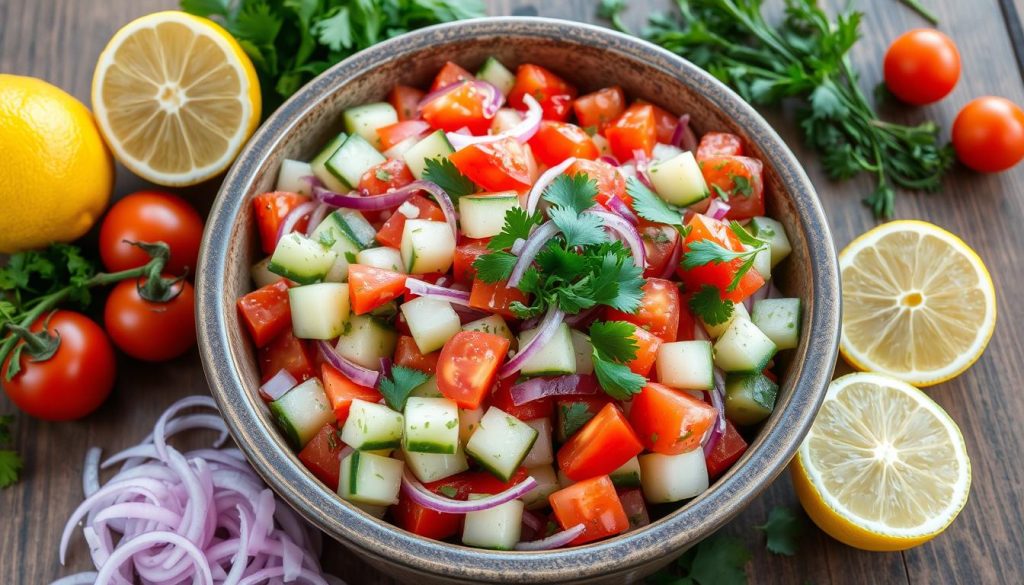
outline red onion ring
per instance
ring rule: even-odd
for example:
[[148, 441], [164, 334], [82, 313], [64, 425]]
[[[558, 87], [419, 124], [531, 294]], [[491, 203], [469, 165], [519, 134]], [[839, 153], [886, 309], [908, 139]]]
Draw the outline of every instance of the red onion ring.
[[615, 157], [611, 155], [603, 155], [596, 159], [600, 161], [615, 167], [619, 167], [620, 165], [619, 161]]
[[517, 286], [536, 256], [539, 252], [555, 234], [559, 233], [559, 229], [554, 222], [549, 220], [543, 224], [532, 233], [522, 247], [518, 259], [511, 272], [507, 284], [508, 287], [513, 288]]
[[660, 278], [668, 280], [672, 278], [679, 266], [681, 258], [683, 245], [681, 236], [676, 238], [673, 250], [663, 272], [660, 276]]
[[596, 394], [598, 390], [598, 385], [594, 376], [573, 374], [549, 378], [533, 378], [511, 386], [510, 393], [514, 405], [518, 406], [547, 397], [570, 395], [585, 395]]
[[430, 102], [467, 85], [471, 85], [473, 88], [486, 93], [487, 100], [484, 103], [484, 116], [489, 119], [494, 117], [505, 101], [505, 97], [497, 87], [487, 82], [479, 80], [465, 80], [460, 82], [450, 84], [423, 97], [416, 108], [420, 111]]
[[635, 166], [637, 178], [649, 189], [654, 190], [654, 188], [647, 174], [647, 169], [650, 161], [646, 152], [642, 149], [635, 149], [633, 152], [634, 156]]
[[87, 498], [96, 493], [99, 489], [99, 467], [102, 450], [96, 447], [92, 447], [87, 450], [84, 463], [83, 476], [83, 492]]
[[272, 377], [259, 388], [260, 397], [267, 401], [274, 401], [278, 399], [298, 383], [292, 374], [285, 369], [281, 369]]
[[472, 500], [454, 500], [435, 494], [430, 491], [411, 474], [407, 467], [403, 473], [401, 490], [411, 499], [423, 507], [440, 512], [459, 514], [490, 509], [525, 495], [537, 485], [537, 481], [531, 476], [527, 476], [523, 481], [500, 493], [483, 498]]
[[545, 171], [537, 180], [531, 188], [527, 197], [527, 202], [526, 209], [527, 213], [532, 215], [536, 210], [541, 198], [543, 192], [547, 187], [556, 177], [560, 175], [576, 161], [576, 157], [570, 157], [561, 163]]
[[284, 236], [293, 231], [296, 225], [302, 217], [311, 214], [316, 208], [317, 204], [311, 200], [298, 205], [289, 212], [279, 226], [276, 237], [276, 242], [279, 242]]
[[717, 366], [714, 370], [714, 387], [710, 392], [712, 403], [717, 412], [716, 417], [716, 421], [714, 425], [703, 443], [704, 456], [708, 456], [715, 448], [726, 430], [726, 423], [723, 394], [724, 390], [724, 376], [721, 370]]
[[407, 277], [405, 284], [406, 288], [413, 294], [420, 296], [430, 297], [456, 304], [466, 306], [470, 306], [470, 293], [459, 290], [436, 285], [415, 278]]
[[713, 219], [718, 220], [723, 220], [731, 209], [731, 205], [716, 197], [712, 199], [705, 215]]
[[310, 215], [305, 233], [307, 237], [311, 236], [330, 210], [330, 207], [326, 204], [321, 202]]
[[333, 367], [339, 371], [353, 382], [359, 385], [370, 388], [375, 388], [381, 376], [379, 372], [373, 371], [356, 364], [337, 354], [333, 346], [325, 340], [317, 340], [317, 347], [320, 353], [327, 362]]
[[523, 98], [528, 110], [519, 123], [505, 131], [498, 134], [479, 136], [473, 136], [469, 134], [455, 133], [447, 133], [448, 140], [457, 151], [471, 145], [497, 142], [506, 138], [513, 138], [522, 143], [529, 141], [537, 132], [543, 115], [543, 110], [537, 101], [531, 95], [527, 94]]
[[500, 368], [498, 374], [502, 378], [507, 378], [520, 370], [523, 363], [538, 351], [542, 349], [553, 336], [557, 327], [561, 324], [565, 317], [565, 313], [554, 305], [551, 305], [538, 328], [536, 335], [513, 357]]
[[674, 146], [681, 147], [684, 151], [696, 151], [698, 144], [693, 130], [689, 126], [690, 114], [683, 114], [680, 118], [674, 131], [670, 143]]
[[313, 192], [316, 199], [334, 207], [341, 207], [363, 211], [378, 211], [398, 207], [419, 191], [426, 191], [435, 197], [444, 214], [445, 219], [457, 239], [457, 218], [454, 205], [446, 192], [439, 186], [433, 182], [422, 180], [418, 180], [393, 191], [381, 195], [369, 196], [353, 195], [357, 191], [352, 191], [347, 194], [336, 193], [320, 187], [313, 187]]
[[549, 550], [565, 546], [580, 536], [585, 531], [585, 526], [581, 523], [546, 538], [534, 541], [525, 542], [521, 542], [515, 545], [515, 550], [524, 551], [532, 551]]
[[620, 199], [616, 196], [612, 194], [605, 203], [604, 206], [612, 212], [626, 220], [634, 226], [638, 225], [639, 221], [637, 217], [625, 202]]
[[529, 510], [524, 510], [522, 518], [522, 524], [527, 527], [536, 532], [539, 533], [545, 528], [545, 522], [538, 515]]
[[572, 327], [576, 327], [590, 324], [590, 322], [598, 317], [598, 313], [600, 306], [595, 306], [572, 315], [568, 315], [565, 319], [565, 322]]
[[594, 215], [602, 219], [606, 228], [610, 229], [623, 239], [630, 249], [635, 264], [642, 269], [646, 267], [646, 253], [641, 236], [635, 227], [627, 221], [616, 214], [602, 211], [588, 210], [583, 213]]

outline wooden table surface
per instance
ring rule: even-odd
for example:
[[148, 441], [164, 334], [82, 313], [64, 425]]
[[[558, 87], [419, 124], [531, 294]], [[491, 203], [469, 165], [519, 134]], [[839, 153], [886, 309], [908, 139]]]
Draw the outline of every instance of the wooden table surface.
[[[895, 217], [929, 220], [961, 236], [982, 255], [994, 278], [999, 302], [999, 324], [986, 354], [965, 375], [928, 391], [958, 422], [967, 441], [973, 469], [972, 496], [959, 518], [940, 538], [905, 553], [866, 553], [839, 544], [808, 524], [795, 557], [776, 556], [765, 551], [763, 535], [753, 527], [764, 522], [772, 506], [800, 507], [785, 474], [724, 530], [743, 539], [754, 554], [747, 568], [751, 583], [875, 584], [930, 583], [1024, 583], [1024, 439], [1024, 366], [1024, 306], [1016, 297], [1024, 286], [1024, 165], [1000, 175], [981, 176], [958, 167], [937, 194], [900, 194]], [[118, 383], [110, 400], [96, 414], [75, 423], [51, 424], [17, 416], [15, 442], [27, 465], [21, 483], [0, 493], [0, 584], [39, 585], [88, 566], [87, 550], [77, 536], [67, 569], [59, 565], [56, 552], [63, 523], [81, 499], [80, 478], [85, 447], [97, 444], [109, 452], [134, 444], [148, 432], [159, 412], [181, 396], [208, 392], [198, 357], [194, 352], [167, 364], [145, 365], [120, 358]], [[94, 62], [111, 35], [132, 17], [175, 6], [174, 0], [0, 0], [0, 72], [37, 76], [62, 87], [87, 103]], [[885, 114], [898, 121], [935, 120], [948, 130], [958, 109], [972, 97], [997, 94], [1024, 105], [1024, 86], [1012, 39], [1020, 30], [1024, 7], [1001, 0], [921, 0], [941, 17], [940, 28], [956, 40], [962, 55], [963, 75], [954, 92], [939, 104], [919, 109], [886, 106]], [[872, 188], [866, 177], [835, 185], [825, 178], [815, 156], [803, 147], [791, 118], [772, 112], [765, 113], [805, 164], [828, 214], [838, 249], [876, 223], [860, 201]], [[879, 81], [881, 57], [895, 35], [926, 23], [895, 0], [863, 0], [854, 3], [867, 13], [854, 55], [868, 89]], [[491, 14], [541, 15], [593, 21], [596, 0], [504, 0], [490, 2]], [[324, 565], [352, 584], [392, 584], [335, 542], [325, 550]], [[637, 27], [648, 11], [666, 9], [666, 0], [631, 0], [627, 21]], [[202, 209], [207, 209], [218, 185], [210, 183], [185, 192]], [[116, 194], [123, 195], [146, 185], [119, 167]], [[16, 411], [7, 399], [0, 399], [0, 414]], [[842, 0], [826, 1], [834, 9]], [[836, 372], [849, 371], [841, 362]]]

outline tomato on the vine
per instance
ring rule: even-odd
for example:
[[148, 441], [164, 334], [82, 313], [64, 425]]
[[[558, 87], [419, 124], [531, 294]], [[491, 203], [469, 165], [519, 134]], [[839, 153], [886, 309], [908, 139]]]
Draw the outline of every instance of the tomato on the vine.
[[168, 193], [153, 191], [140, 191], [131, 194], [118, 201], [111, 207], [102, 223], [99, 239], [100, 254], [105, 268], [111, 272], [131, 269], [145, 265], [151, 259], [146, 252], [128, 242], [164, 242], [170, 247], [171, 256], [164, 270], [175, 275], [183, 275], [186, 269], [195, 272], [203, 229], [203, 220], [197, 211], [184, 199]]
[[46, 343], [60, 342], [55, 351], [48, 358], [36, 360], [29, 355], [28, 348], [24, 348], [19, 358], [20, 370], [8, 380], [8, 374], [15, 354], [11, 354], [0, 367], [0, 384], [11, 401], [23, 411], [37, 418], [54, 421], [72, 420], [84, 417], [99, 407], [110, 394], [115, 378], [115, 355], [108, 337], [98, 325], [80, 313], [59, 309], [51, 315], [38, 318], [30, 328], [31, 332], [41, 332], [45, 323], [49, 339]]
[[140, 296], [139, 287], [145, 285], [145, 279], [133, 279], [119, 282], [109, 296], [105, 307], [104, 320], [106, 329], [116, 346], [129, 356], [146, 361], [164, 361], [181, 355], [196, 343], [196, 329], [194, 313], [194, 288], [188, 281], [180, 281], [171, 285], [172, 298], [165, 302], [150, 301]]

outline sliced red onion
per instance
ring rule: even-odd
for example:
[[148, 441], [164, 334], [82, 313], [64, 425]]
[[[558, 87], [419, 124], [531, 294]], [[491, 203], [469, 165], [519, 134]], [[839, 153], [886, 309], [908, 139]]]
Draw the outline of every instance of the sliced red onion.
[[705, 215], [713, 219], [718, 220], [723, 220], [732, 207], [726, 202], [716, 197], [712, 199]]
[[314, 197], [330, 206], [347, 208], [362, 211], [379, 211], [399, 207], [416, 193], [420, 191], [426, 191], [435, 197], [445, 216], [446, 221], [452, 230], [453, 234], [457, 239], [457, 217], [454, 205], [446, 192], [439, 186], [433, 182], [422, 180], [417, 180], [400, 188], [381, 195], [371, 196], [363, 196], [354, 191], [344, 194], [336, 193], [320, 187], [313, 187]]
[[680, 118], [674, 131], [670, 143], [674, 146], [680, 147], [685, 151], [695, 152], [698, 145], [695, 134], [689, 126], [690, 114], [683, 114]]
[[553, 180], [576, 162], [576, 157], [570, 157], [561, 163], [550, 168], [540, 175], [540, 176], [531, 188], [527, 197], [527, 202], [526, 209], [527, 213], [532, 215], [536, 210], [544, 191]]
[[467, 306], [459, 304], [452, 304], [453, 309], [459, 317], [461, 324], [469, 323], [489, 316], [490, 314], [486, 312]]
[[602, 219], [605, 227], [616, 233], [627, 245], [630, 249], [635, 264], [642, 269], [646, 267], [646, 253], [642, 238], [634, 225], [617, 215], [609, 212], [589, 210], [584, 212], [598, 217]]
[[405, 286], [411, 293], [420, 296], [430, 297], [456, 304], [465, 306], [469, 306], [470, 295], [468, 292], [436, 285], [414, 278], [410, 277], [406, 279]]
[[626, 203], [613, 194], [608, 199], [604, 205], [611, 211], [626, 220], [634, 226], [638, 225], [638, 218], [629, 207]]
[[519, 406], [545, 397], [571, 395], [582, 395], [597, 394], [598, 386], [596, 379], [589, 375], [565, 375], [551, 378], [535, 378], [513, 385], [510, 390], [511, 397], [514, 405]]
[[565, 318], [565, 312], [551, 304], [535, 335], [525, 346], [520, 348], [518, 353], [501, 367], [499, 371], [499, 377], [506, 378], [514, 374], [520, 370], [524, 362], [544, 347], [553, 336], [557, 328]]
[[295, 386], [298, 382], [292, 374], [287, 369], [281, 369], [272, 377], [260, 387], [259, 392], [262, 398], [267, 401], [274, 401], [278, 399]]
[[320, 202], [310, 215], [307, 226], [306, 233], [305, 231], [307, 237], [311, 236], [316, 229], [327, 215], [331, 208], [327, 204]]
[[694, 320], [694, 339], [702, 341], [709, 341], [710, 337], [704, 327], [699, 320]]
[[507, 284], [508, 287], [513, 288], [518, 285], [526, 271], [530, 266], [538, 253], [559, 230], [553, 221], [547, 221], [538, 228], [531, 234], [522, 247], [518, 259], [511, 272]]
[[523, 481], [500, 493], [483, 498], [472, 500], [453, 500], [433, 493], [420, 483], [407, 469], [403, 472], [402, 491], [419, 505], [440, 512], [459, 514], [490, 509], [497, 506], [523, 496], [536, 487], [537, 482], [532, 476], [527, 476]]
[[445, 190], [435, 183], [423, 180], [415, 181], [405, 188], [411, 187], [415, 185], [415, 189], [426, 191], [435, 197], [453, 234], [453, 238], [457, 241], [459, 235], [457, 225], [457, 214], [453, 202]]
[[630, 529], [633, 530], [650, 524], [650, 520], [642, 490], [635, 488], [630, 489], [619, 491], [619, 498], [630, 524]]
[[582, 523], [543, 539], [534, 541], [525, 542], [521, 542], [515, 545], [515, 550], [524, 551], [535, 551], [556, 549], [567, 545], [580, 536], [585, 531], [585, 527]]
[[510, 253], [517, 256], [520, 254], [526, 242], [526, 240], [522, 238], [517, 238], [513, 244], [510, 249]]
[[545, 521], [532, 511], [528, 510], [523, 510], [522, 521], [523, 525], [528, 527], [536, 533], [540, 533], [545, 527]]
[[654, 188], [648, 176], [647, 171], [650, 160], [646, 152], [642, 149], [635, 149], [633, 152], [634, 156], [634, 160], [637, 178], [648, 188], [654, 191]]
[[575, 314], [567, 316], [564, 321], [572, 327], [582, 328], [585, 326], [589, 326], [590, 323], [599, 316], [599, 310], [600, 306], [595, 306]]
[[429, 93], [421, 99], [418, 105], [418, 110], [422, 110], [429, 102], [448, 94], [466, 85], [470, 85], [475, 89], [485, 94], [487, 98], [485, 102], [483, 111], [485, 118], [492, 119], [505, 101], [505, 97], [497, 87], [487, 82], [479, 80], [465, 80], [457, 83], [453, 83], [433, 92]]
[[619, 161], [615, 157], [611, 155], [603, 155], [596, 159], [600, 161], [615, 167], [619, 167], [620, 165]]
[[473, 136], [469, 134], [455, 133], [447, 133], [448, 140], [457, 151], [471, 145], [497, 142], [506, 138], [513, 138], [522, 143], [529, 141], [537, 132], [542, 119], [543, 111], [538, 102], [531, 95], [526, 94], [523, 99], [528, 109], [520, 122], [503, 132], [496, 134], [480, 136]]
[[660, 277], [660, 278], [668, 280], [674, 276], [680, 263], [682, 252], [682, 247], [683, 243], [681, 238], [677, 238], [674, 244], [673, 250], [669, 259]]
[[372, 388], [376, 387], [380, 377], [380, 373], [360, 366], [337, 354], [334, 348], [329, 342], [322, 340], [318, 340], [317, 345], [319, 352], [328, 363], [356, 384], [366, 387]]
[[289, 212], [279, 226], [276, 238], [276, 241], [280, 241], [284, 236], [292, 232], [301, 218], [312, 213], [317, 208], [317, 203], [312, 201], [308, 201], [298, 205]]
[[102, 450], [97, 447], [92, 447], [87, 450], [83, 468], [83, 490], [85, 497], [89, 497], [96, 493], [99, 489], [99, 466]]
[[706, 457], [714, 450], [726, 429], [726, 421], [723, 395], [724, 389], [724, 375], [719, 367], [714, 368], [714, 387], [710, 392], [712, 403], [717, 412], [715, 423], [706, 438], [703, 444], [703, 449]]

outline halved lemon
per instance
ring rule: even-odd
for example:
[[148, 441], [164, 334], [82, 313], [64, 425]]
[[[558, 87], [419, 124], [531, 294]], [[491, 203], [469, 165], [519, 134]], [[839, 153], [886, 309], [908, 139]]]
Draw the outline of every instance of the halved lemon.
[[92, 95], [94, 113], [103, 136], [119, 161], [139, 176], [161, 185], [180, 186], [195, 184], [214, 176], [228, 168], [257, 126], [260, 118], [261, 101], [258, 80], [252, 63], [234, 38], [225, 30], [210, 20], [174, 11], [164, 11], [144, 16], [126, 25], [116, 33], [100, 56], [94, 73]]
[[838, 257], [842, 274], [843, 318], [840, 351], [850, 364], [861, 370], [883, 373], [917, 386], [928, 386], [953, 378], [969, 368], [983, 353], [994, 331], [996, 320], [996, 299], [991, 277], [979, 256], [958, 237], [932, 224], [920, 221], [903, 220], [886, 223], [867, 232], [848, 245]]
[[957, 426], [940, 406], [919, 390], [903, 382], [878, 374], [855, 373], [833, 380], [822, 406], [790, 469], [798, 498], [811, 519], [826, 533], [845, 544], [865, 550], [892, 551], [907, 549], [932, 539], [946, 529], [966, 503], [971, 483], [971, 467], [963, 438]]

